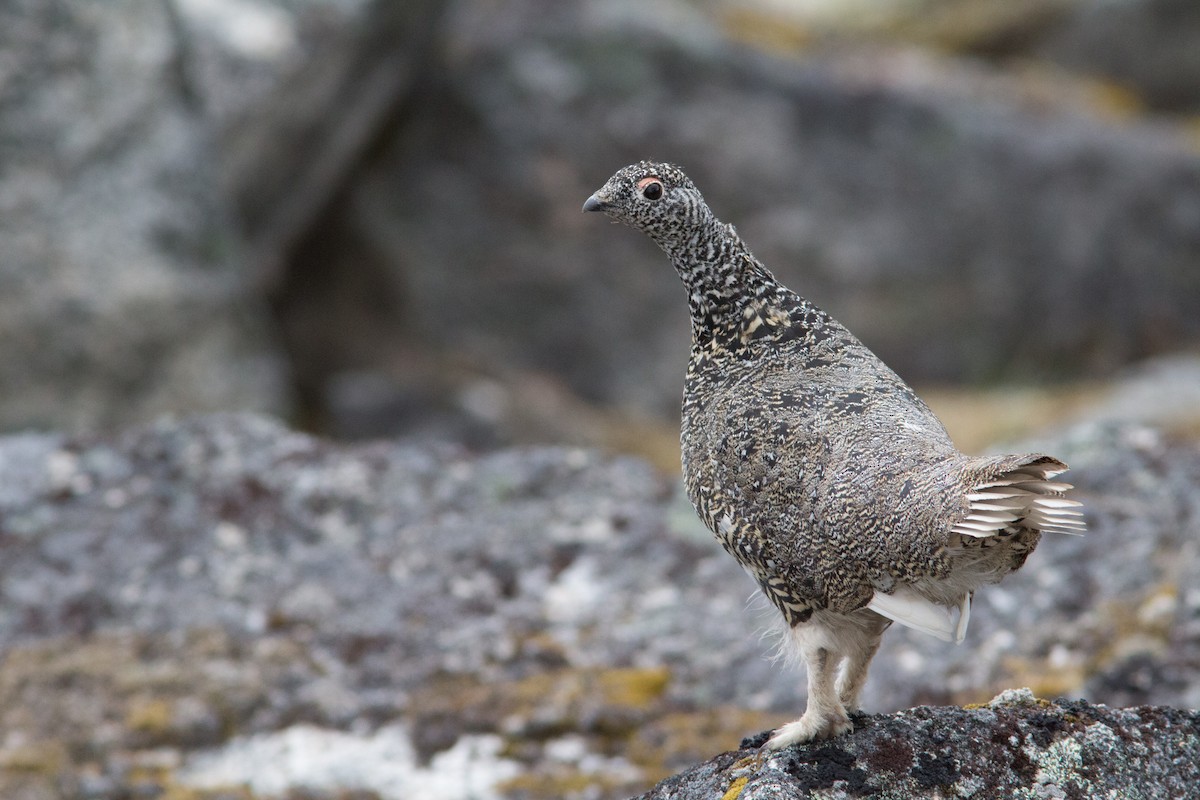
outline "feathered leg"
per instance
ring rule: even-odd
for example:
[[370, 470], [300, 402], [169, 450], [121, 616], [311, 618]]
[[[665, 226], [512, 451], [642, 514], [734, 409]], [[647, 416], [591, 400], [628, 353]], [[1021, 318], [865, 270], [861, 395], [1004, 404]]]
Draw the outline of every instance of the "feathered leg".
[[838, 696], [844, 708], [849, 711], [859, 708], [859, 696], [867, 678], [869, 665], [880, 646], [883, 632], [888, 625], [887, 621], [881, 619], [877, 625], [867, 632], [858, 642], [858, 646], [848, 653], [842, 667], [837, 683]]
[[835, 688], [835, 678], [842, 655], [825, 647], [807, 646], [801, 651], [808, 669], [808, 696], [807, 707], [802, 718], [778, 728], [764, 746], [767, 750], [777, 750], [796, 744], [837, 736], [850, 731], [852, 726]]

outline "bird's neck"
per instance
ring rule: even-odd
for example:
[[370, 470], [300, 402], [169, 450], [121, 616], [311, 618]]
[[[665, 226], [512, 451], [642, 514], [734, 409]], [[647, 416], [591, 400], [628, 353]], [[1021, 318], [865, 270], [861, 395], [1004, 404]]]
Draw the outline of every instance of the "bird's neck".
[[702, 343], [737, 336], [745, 323], [747, 307], [789, 293], [753, 255], [732, 226], [711, 218], [687, 241], [661, 243], [687, 288], [694, 342]]

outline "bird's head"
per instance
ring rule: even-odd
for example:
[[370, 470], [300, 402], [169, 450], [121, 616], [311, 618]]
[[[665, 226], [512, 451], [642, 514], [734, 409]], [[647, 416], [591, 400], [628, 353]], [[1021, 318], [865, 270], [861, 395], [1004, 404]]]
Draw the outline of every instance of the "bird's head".
[[695, 185], [677, 166], [647, 160], [620, 169], [597, 191], [588, 198], [583, 206], [583, 211], [601, 211], [616, 220], [643, 231], [664, 248], [679, 243], [684, 236], [709, 219], [711, 215]]

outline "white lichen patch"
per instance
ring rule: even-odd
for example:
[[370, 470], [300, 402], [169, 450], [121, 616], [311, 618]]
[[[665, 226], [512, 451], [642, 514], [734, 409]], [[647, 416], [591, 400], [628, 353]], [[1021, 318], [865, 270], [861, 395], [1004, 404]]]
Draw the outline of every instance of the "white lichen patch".
[[990, 708], [995, 709], [1006, 706], [1025, 707], [1037, 704], [1037, 699], [1031, 689], [1027, 688], [1019, 688], [1015, 689], [1008, 689], [995, 696], [988, 704]]
[[592, 561], [580, 560], [573, 564], [561, 573], [554, 582], [547, 587], [543, 596], [543, 605], [545, 617], [553, 623], [567, 624], [589, 618], [602, 603], [605, 596], [605, 588], [596, 574]]
[[1093, 791], [1093, 785], [1080, 773], [1083, 763], [1081, 742], [1071, 738], [1061, 738], [1050, 743], [1048, 747], [1041, 749], [1032, 743], [1026, 744], [1025, 753], [1038, 767], [1033, 787], [1014, 794], [1015, 800], [1047, 800], [1067, 797], [1066, 786], [1083, 791], [1087, 797], [1103, 797]]
[[1039, 768], [1036, 779], [1041, 785], [1052, 784], [1063, 786], [1070, 783], [1077, 783], [1081, 781], [1079, 772], [1082, 766], [1082, 747], [1078, 741], [1066, 737], [1053, 741], [1042, 752], [1030, 747], [1027, 753]]
[[434, 756], [427, 765], [420, 765], [404, 725], [387, 726], [365, 735], [304, 725], [298, 725], [276, 732], [234, 739], [222, 748], [191, 756], [176, 776], [182, 784], [199, 789], [246, 787], [257, 795], [282, 795], [300, 787], [320, 791], [372, 791], [384, 800], [401, 800], [416, 797], [432, 800], [488, 800], [499, 797], [495, 785], [519, 775], [521, 768], [516, 762], [499, 756], [503, 740], [493, 735], [462, 736], [453, 747]]
[[1134, 740], [1124, 744], [1114, 731], [1107, 725], [1097, 723], [1089, 726], [1084, 733], [1084, 744], [1089, 751], [1105, 755], [1111, 754], [1123, 746], [1130, 748], [1136, 755], [1145, 755], [1146, 747]]
[[293, 22], [287, 12], [270, 5], [249, 0], [182, 0], [179, 11], [190, 21], [202, 26], [243, 56], [261, 58], [275, 58], [295, 48], [297, 35]]
[[544, 755], [547, 761], [571, 766], [580, 773], [606, 779], [610, 781], [629, 783], [643, 779], [642, 771], [625, 758], [608, 756], [593, 752], [588, 746], [587, 740], [577, 735], [567, 735], [559, 738], [548, 740], [544, 747]]
[[[985, 782], [979, 777], [972, 776], [960, 780], [954, 787], [954, 796], [961, 798], [969, 798], [974, 797], [982, 791], [988, 788]], [[979, 796], [987, 796], [985, 794]]]

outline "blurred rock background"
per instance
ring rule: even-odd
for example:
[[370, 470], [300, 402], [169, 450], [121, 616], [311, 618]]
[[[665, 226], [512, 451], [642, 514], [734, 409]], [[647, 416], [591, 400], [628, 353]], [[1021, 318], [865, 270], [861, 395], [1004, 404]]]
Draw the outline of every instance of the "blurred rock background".
[[[112, 432], [168, 414], [251, 409], [337, 440], [395, 436], [478, 453], [509, 444], [556, 443], [643, 455], [671, 477], [677, 469], [677, 406], [688, 342], [683, 294], [666, 260], [638, 234], [580, 214], [581, 201], [621, 165], [650, 156], [684, 164], [718, 212], [788, 284], [830, 310], [927, 396], [968, 451], [1022, 438], [1075, 457], [1102, 535], [1029, 566], [1030, 585], [1088, 586], [1074, 614], [1042, 629], [1010, 659], [999, 631], [981, 665], [938, 653], [945, 671], [920, 684], [935, 642], [904, 651], [904, 680], [878, 685], [877, 706], [971, 698], [1014, 679], [1102, 702], [1196, 703], [1195, 599], [1185, 587], [1199, 537], [1195, 493], [1200, 416], [1200, 9], [1192, 0], [602, 0], [572, 5], [548, 0], [11, 0], [0, 7], [0, 431]], [[15, 437], [0, 512], [0, 556], [33, 541], [37, 557], [82, 581], [89, 561], [60, 561], [62, 518], [47, 510], [14, 529], [13, 509], [72, 494], [73, 461], [52, 457], [57, 441]], [[11, 669], [26, 643], [68, 648], [95, 629], [92, 588], [88, 578], [57, 614], [8, 629], [5, 673], [78, 682], [78, 673]], [[86, 774], [95, 737], [22, 757], [29, 728], [8, 718], [6, 770], [71, 762]], [[192, 743], [207, 746], [307, 717], [284, 701], [252, 725], [234, 713]], [[775, 684], [741, 706], [779, 714], [800, 702], [765, 665], [731, 661]], [[577, 786], [580, 796], [617, 796], [674, 760], [629, 774], [619, 762], [608, 790]], [[77, 783], [57, 796], [117, 797], [127, 783]], [[710, 684], [690, 673], [670, 690], [702, 708]], [[158, 729], [155, 704], [121, 712], [127, 730]], [[115, 610], [111, 629], [144, 633], [190, 622], [125, 620]], [[687, 530], [690, 512], [666, 500], [668, 519], [643, 530]], [[355, 647], [395, 654], [425, 645], [367, 638]], [[14, 592], [5, 578], [5, 604], [40, 597], [52, 580]], [[710, 697], [727, 697], [733, 676], [714, 666]], [[388, 721], [356, 708], [321, 724]], [[129, 488], [111, 475], [91, 514]], [[28, 471], [68, 483], [45, 491], [21, 482]], [[428, 752], [468, 759], [447, 733]], [[697, 760], [710, 753], [708, 738], [675, 751]], [[161, 740], [132, 737], [121, 745], [154, 752]], [[601, 656], [567, 657], [568, 666], [595, 668]], [[223, 518], [194, 518], [204, 539]], [[993, 623], [1021, 613], [997, 600]], [[273, 599], [245, 599], [266, 620]], [[163, 498], [195, 489], [167, 481]], [[1122, 573], [1136, 556], [1150, 572]], [[494, 733], [503, 720], [472, 723]]]
[[671, 268], [635, 234], [586, 219], [577, 207], [618, 166], [646, 156], [679, 161], [785, 281], [833, 311], [914, 384], [957, 387], [1102, 381], [1149, 355], [1195, 350], [1200, 336], [1200, 163], [1197, 154], [1200, 10], [1185, 0], [1090, 2], [730, 0], [564, 4], [535, 0], [388, 3], [363, 0], [123, 0], [101, 4], [16, 0], [0, 10], [1, 225], [2, 429], [116, 427], [167, 411], [249, 408], [282, 413], [305, 428], [342, 437], [419, 434], [480, 444], [562, 439], [657, 448], [673, 425], [687, 340], [684, 304]]

